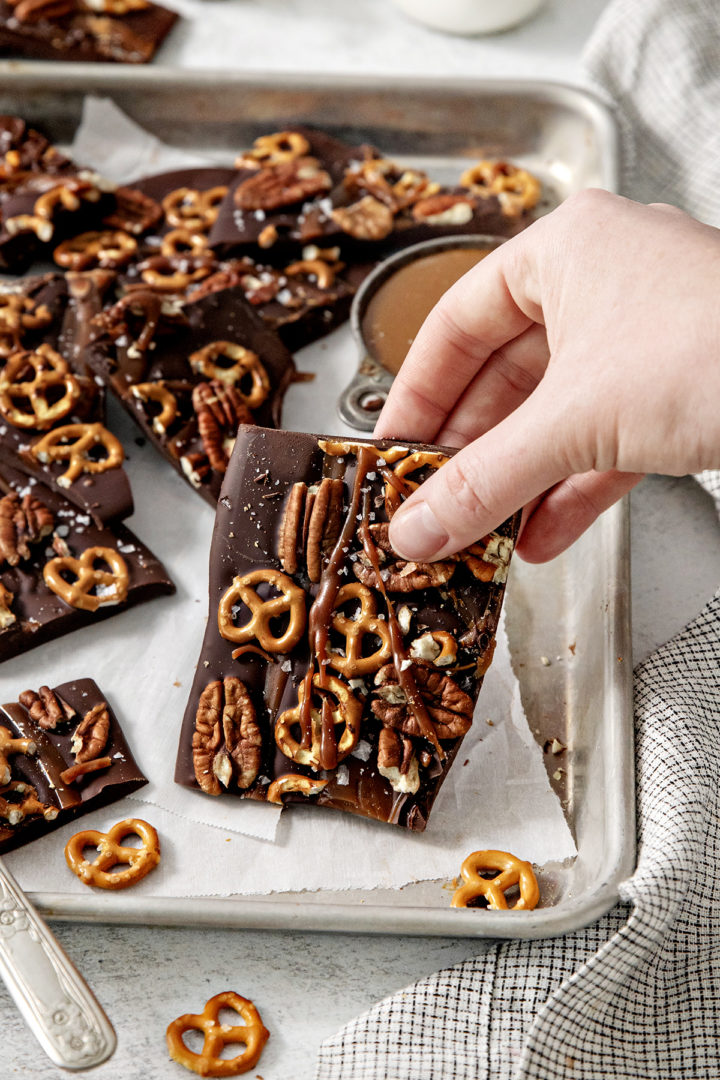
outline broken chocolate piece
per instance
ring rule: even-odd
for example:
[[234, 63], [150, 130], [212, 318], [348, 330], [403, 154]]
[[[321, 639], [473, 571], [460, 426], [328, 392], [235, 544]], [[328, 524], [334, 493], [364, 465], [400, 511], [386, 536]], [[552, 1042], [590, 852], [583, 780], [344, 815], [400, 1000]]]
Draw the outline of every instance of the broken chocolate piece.
[[[329, 438], [242, 426], [218, 502], [210, 563], [210, 618], [180, 737], [175, 781], [211, 794], [320, 805], [416, 829], [424, 829], [434, 800], [472, 720], [473, 706], [490, 659], [502, 602], [508, 562], [519, 523], [518, 514], [473, 548], [471, 556], [425, 565], [401, 561], [389, 546], [387, 522], [405, 496], [453, 453], [433, 447]], [[240, 703], [250, 769], [241, 773], [235, 756], [237, 729], [222, 728], [230, 693]], [[487, 554], [487, 574], [475, 572]]]
[[0, 662], [97, 620], [158, 596], [174, 592], [174, 586], [163, 566], [130, 530], [119, 524], [112, 528], [101, 528], [60, 495], [7, 466], [0, 465], [0, 496], [20, 504], [31, 495], [43, 517], [51, 516], [55, 531], [29, 547], [29, 556], [13, 565], [6, 561], [0, 564], [0, 595], [5, 597], [5, 607], [0, 612]]
[[[82, 772], [74, 767], [82, 758], [75, 754], [73, 726], [65, 723], [49, 729], [34, 717], [32, 708], [26, 705], [30, 692], [23, 692], [17, 701], [0, 706], [0, 732], [7, 731], [16, 749], [11, 744], [7, 754], [9, 773], [0, 787], [0, 853], [10, 851], [74, 819], [132, 793], [148, 782], [134, 760], [115, 714], [92, 679], [79, 679], [54, 687], [41, 689], [61, 703], [69, 717], [81, 718], [80, 725], [96, 726], [98, 716], [102, 721], [104, 758], [94, 758], [103, 768], [91, 768], [93, 762], [82, 759], [86, 767]], [[33, 747], [33, 751], [21, 752], [22, 742]]]

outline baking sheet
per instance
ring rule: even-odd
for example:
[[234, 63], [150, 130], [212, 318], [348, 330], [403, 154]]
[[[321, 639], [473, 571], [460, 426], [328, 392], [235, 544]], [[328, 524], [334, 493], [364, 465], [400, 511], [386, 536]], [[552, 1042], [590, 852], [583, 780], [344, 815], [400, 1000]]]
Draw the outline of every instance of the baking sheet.
[[[295, 925], [309, 928], [399, 930], [418, 932], [523, 935], [568, 928], [567, 919], [585, 919], [599, 905], [611, 904], [619, 875], [626, 871], [632, 856], [631, 790], [627, 783], [630, 766], [628, 679], [612, 665], [598, 666], [576, 651], [577, 664], [568, 648], [587, 632], [601, 644], [600, 656], [628, 649], [627, 588], [622, 510], [615, 510], [587, 536], [598, 572], [579, 624], [579, 593], [587, 582], [587, 562], [576, 563], [573, 554], [547, 568], [521, 567], [509, 592], [510, 627], [517, 669], [531, 722], [542, 735], [549, 714], [554, 734], [572, 737], [573, 763], [583, 762], [591, 754], [592, 774], [603, 764], [620, 814], [615, 831], [600, 788], [589, 803], [588, 776], [577, 770], [568, 775], [568, 816], [578, 835], [579, 856], [571, 867], [544, 867], [544, 895], [557, 905], [520, 920], [495, 912], [480, 920], [475, 913], [448, 911], [449, 896], [442, 882], [405, 889], [387, 904], [377, 891], [338, 904], [324, 896], [274, 897], [261, 901], [213, 901], [202, 906], [208, 920], [244, 925]], [[413, 158], [442, 176], [443, 167], [457, 176], [458, 159], [484, 151], [509, 154], [539, 172], [556, 199], [589, 182], [612, 187], [614, 159], [611, 126], [601, 107], [581, 93], [553, 87], [455, 86], [442, 93], [420, 84], [395, 84], [394, 110], [371, 83], [292, 87], [293, 113], [287, 89], [282, 111], [278, 111], [278, 88], [240, 80], [217, 83], [213, 120], [199, 131], [196, 124], [210, 89], [208, 77], [172, 84], [163, 73], [145, 72], [133, 91], [122, 74], [92, 72], [99, 89], [113, 89], [124, 107], [142, 111], [143, 122], [165, 138], [173, 131], [180, 145], [222, 158], [262, 128], [278, 127], [277, 116], [328, 123], [327, 112], [342, 134], [376, 140], [394, 157], [411, 147], [424, 151]], [[39, 898], [44, 909], [74, 917], [93, 916], [182, 922], [190, 913], [183, 901], [142, 897], [102, 897], [102, 905], [85, 896], [57, 897], [44, 893]], [[68, 133], [79, 87], [75, 72], [67, 72], [66, 94], [57, 96], [63, 82], [55, 68], [50, 78], [19, 71], [18, 104], [3, 101], [2, 109], [38, 119], [37, 108]], [[539, 602], [538, 592], [551, 596], [559, 610], [556, 624], [538, 628], [545, 637], [533, 654], [532, 624]], [[355, 360], [350, 342], [346, 351], [334, 344], [332, 376], [341, 388]], [[621, 768], [605, 757], [608, 730], [621, 754]], [[586, 733], [577, 706], [589, 693], [594, 706], [584, 710], [590, 726]], [[458, 127], [476, 108], [479, 127]], [[169, 537], [159, 535], [155, 547], [165, 558]], [[515, 131], [531, 119], [524, 147]], [[329, 426], [318, 421], [293, 425], [314, 428]], [[154, 538], [138, 525], [138, 532], [153, 546]], [[589, 670], [601, 679], [593, 685], [586, 682]], [[548, 667], [540, 662], [540, 655], [556, 658]], [[579, 144], [585, 153], [582, 170], [577, 156]], [[563, 144], [569, 149], [564, 161], [557, 153]], [[428, 93], [435, 98], [433, 111], [428, 114]], [[308, 397], [308, 420], [312, 420], [312, 397]], [[426, 130], [416, 129], [423, 112]], [[234, 106], [234, 123], [228, 115], [228, 104]], [[339, 103], [347, 108], [343, 126]], [[544, 595], [541, 610], [551, 610]], [[504, 141], [498, 123], [505, 123]]]

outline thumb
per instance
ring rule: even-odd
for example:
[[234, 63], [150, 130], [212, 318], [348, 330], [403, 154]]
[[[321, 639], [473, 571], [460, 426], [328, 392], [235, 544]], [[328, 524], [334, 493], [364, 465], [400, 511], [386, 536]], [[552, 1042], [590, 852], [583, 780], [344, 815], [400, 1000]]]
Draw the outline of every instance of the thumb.
[[390, 544], [401, 557], [414, 561], [433, 561], [454, 553], [486, 535], [517, 510], [558, 482], [578, 470], [569, 466], [566, 447], [559, 434], [567, 431], [567, 425], [558, 418], [556, 406], [543, 381], [528, 399], [504, 420], [452, 457], [448, 463], [431, 475], [405, 502], [392, 518], [389, 534]]

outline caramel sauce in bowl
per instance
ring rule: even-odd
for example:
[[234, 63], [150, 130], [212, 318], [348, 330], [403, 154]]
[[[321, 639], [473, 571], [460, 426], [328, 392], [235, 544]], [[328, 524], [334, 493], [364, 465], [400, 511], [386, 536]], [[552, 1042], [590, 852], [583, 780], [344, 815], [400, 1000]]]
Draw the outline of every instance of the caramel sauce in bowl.
[[354, 298], [350, 317], [352, 330], [361, 352], [358, 372], [339, 400], [338, 409], [344, 421], [359, 430], [372, 430], [387, 396], [391, 384], [424, 320], [443, 294], [462, 276], [490, 252], [504, 242], [503, 238], [480, 235], [456, 235], [422, 242], [397, 253], [380, 263], [365, 280]]

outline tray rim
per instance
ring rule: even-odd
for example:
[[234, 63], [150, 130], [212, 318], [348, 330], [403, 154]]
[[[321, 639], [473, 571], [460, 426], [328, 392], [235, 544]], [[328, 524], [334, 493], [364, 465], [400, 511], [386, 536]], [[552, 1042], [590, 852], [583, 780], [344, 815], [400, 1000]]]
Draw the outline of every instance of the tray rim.
[[[225, 897], [143, 897], [33, 892], [30, 899], [47, 918], [67, 921], [185, 926], [190, 925], [238, 928], [427, 936], [528, 939], [555, 936], [586, 926], [610, 910], [620, 898], [620, 886], [634, 868], [636, 851], [632, 687], [632, 663], [617, 665], [608, 706], [623, 765], [608, 842], [610, 871], [600, 887], [549, 908], [520, 913], [484, 911], [480, 920], [474, 911], [358, 902], [304, 904], [302, 892], [295, 899], [271, 900], [249, 896]], [[109, 64], [0, 60], [0, 93], [35, 88], [48, 91], [104, 92], [181, 89], [185, 92], [236, 89], [342, 89], [349, 92], [435, 92], [441, 95], [470, 94], [516, 97], [523, 95], [577, 110], [590, 121], [599, 144], [603, 187], [617, 192], [620, 174], [619, 131], [611, 109], [596, 93], [584, 87], [558, 81], [537, 79], [374, 75], [261, 71], [248, 73], [168, 67], [127, 68]], [[606, 550], [614, 555], [607, 596], [610, 641], [629, 657], [631, 652], [629, 536], [629, 499], [625, 498], [605, 513], [600, 527], [607, 531]]]

